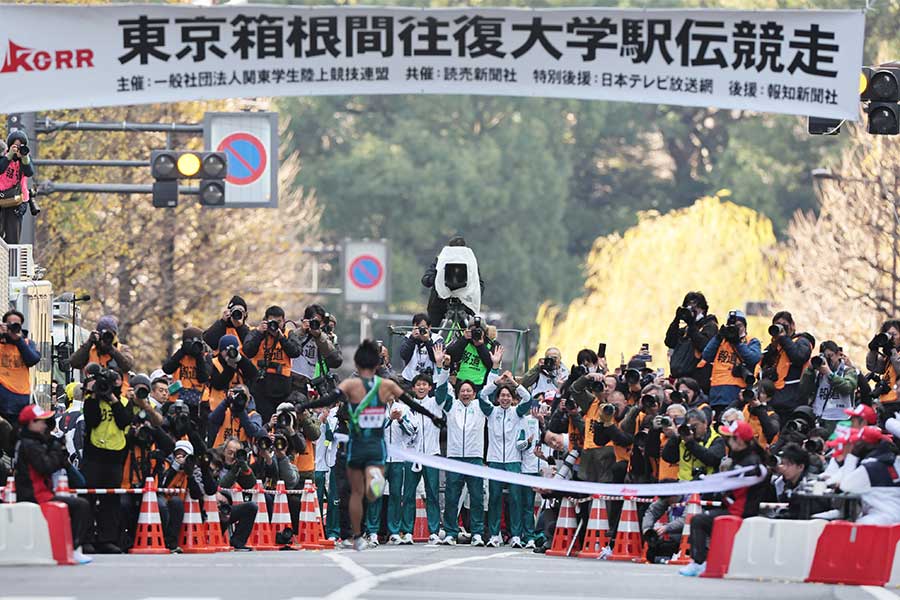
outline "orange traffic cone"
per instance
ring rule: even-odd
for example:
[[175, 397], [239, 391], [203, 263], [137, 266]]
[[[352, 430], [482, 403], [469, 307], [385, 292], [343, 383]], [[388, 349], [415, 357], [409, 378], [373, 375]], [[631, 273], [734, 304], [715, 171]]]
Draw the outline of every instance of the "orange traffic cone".
[[[315, 514], [316, 515], [316, 519], [318, 535], [318, 544], [326, 549], [335, 549], [335, 541], [327, 539], [325, 535], [321, 511], [317, 510]], [[318, 508], [318, 498], [317, 489], [314, 481], [310, 480], [309, 482], [310, 486], [310, 493], [312, 494], [312, 498], [316, 500], [316, 505]]]
[[319, 541], [322, 537], [322, 532], [317, 500], [314, 488], [313, 483], [307, 480], [301, 498], [301, 504], [297, 538], [297, 546], [303, 549], [312, 550], [319, 550], [324, 549], [324, 545]]
[[[291, 517], [287, 499], [285, 483], [282, 479], [276, 482], [276, 489], [273, 507], [273, 512], [271, 524], [273, 531], [276, 536], [286, 528], [291, 528]], [[284, 545], [289, 546], [293, 540], [293, 535], [291, 540]]]
[[701, 512], [700, 501], [699, 494], [692, 494], [689, 499], [685, 511], [685, 524], [682, 531], [682, 535], [679, 550], [675, 558], [669, 561], [668, 564], [675, 565], [688, 565], [691, 561], [689, 556], [690, 540], [690, 527], [693, 517]]
[[643, 547], [640, 529], [638, 521], [635, 501], [631, 498], [626, 498], [624, 502], [618, 528], [613, 551], [607, 560], [616, 561], [646, 562], [643, 551]]
[[16, 501], [15, 476], [8, 476], [8, 477], [4, 493], [3, 501], [6, 503], [15, 503]]
[[254, 499], [258, 509], [255, 522], [252, 530], [248, 546], [258, 551], [275, 550], [278, 548], [275, 544], [273, 528], [270, 522], [267, 507], [265, 495], [261, 480], [257, 480], [256, 486], [254, 488]]
[[414, 526], [412, 534], [414, 542], [419, 543], [428, 541], [430, 533], [428, 525], [427, 514], [425, 502], [425, 498], [417, 495], [416, 500], [416, 506]]
[[54, 494], [60, 496], [65, 496], [65, 497], [74, 495], [69, 487], [68, 479], [67, 474], [63, 473], [59, 476]]
[[575, 514], [573, 502], [568, 498], [564, 498], [560, 506], [551, 548], [545, 553], [550, 556], [567, 556], [571, 545], [574, 539], [577, 522]]
[[165, 547], [158, 504], [156, 480], [149, 476], [145, 481], [140, 514], [137, 527], [134, 546], [128, 552], [133, 554], [168, 554], [169, 550]]
[[206, 532], [202, 520], [199, 503], [187, 494], [185, 498], [185, 513], [181, 531], [180, 546], [185, 553], [209, 553], [216, 551], [207, 545]]
[[232, 547], [228, 544], [222, 531], [218, 508], [218, 502], [215, 495], [205, 496], [204, 503], [204, 507], [206, 515], [205, 531], [206, 537], [207, 547], [217, 552], [227, 552], [232, 550]]
[[607, 511], [605, 501], [595, 495], [592, 500], [588, 522], [582, 550], [576, 554], [578, 557], [595, 559], [600, 557], [601, 551], [607, 544], [607, 533], [609, 528]]

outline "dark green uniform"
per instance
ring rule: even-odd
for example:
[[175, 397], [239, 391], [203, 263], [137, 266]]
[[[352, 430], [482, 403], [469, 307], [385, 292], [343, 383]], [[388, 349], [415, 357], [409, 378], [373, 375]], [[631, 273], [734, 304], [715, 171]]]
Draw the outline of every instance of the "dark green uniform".
[[386, 451], [384, 439], [384, 427], [387, 409], [387, 405], [380, 400], [379, 391], [382, 379], [376, 376], [371, 380], [362, 379], [367, 392], [362, 401], [357, 405], [347, 404], [349, 414], [350, 436], [347, 454], [347, 466], [356, 469], [364, 469], [370, 466], [384, 466]]

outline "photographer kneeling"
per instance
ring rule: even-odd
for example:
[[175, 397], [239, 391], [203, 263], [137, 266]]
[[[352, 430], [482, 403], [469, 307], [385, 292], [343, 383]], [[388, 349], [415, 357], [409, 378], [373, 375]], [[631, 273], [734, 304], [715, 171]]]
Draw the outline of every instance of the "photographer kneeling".
[[230, 537], [231, 546], [237, 551], [252, 551], [246, 545], [254, 524], [258, 510], [255, 502], [242, 502], [241, 493], [230, 489], [237, 483], [243, 490], [252, 490], [255, 485], [256, 479], [249, 465], [249, 456], [241, 441], [236, 438], [230, 438], [224, 443], [223, 454], [223, 466], [217, 475], [219, 491], [216, 493], [221, 525], [223, 532], [229, 527], [233, 528]]
[[186, 490], [180, 493], [160, 493], [158, 499], [159, 511], [163, 527], [165, 546], [174, 554], [179, 554], [183, 551], [178, 544], [185, 511], [184, 504], [186, 496], [189, 494], [192, 500], [202, 503], [205, 495], [213, 495], [216, 490], [215, 481], [205, 461], [198, 461], [194, 454], [194, 446], [188, 441], [182, 440], [175, 443], [175, 447], [167, 469], [159, 479], [159, 488], [178, 488]]
[[692, 409], [685, 414], [685, 422], [676, 428], [674, 423], [662, 430], [668, 439], [661, 453], [663, 460], [669, 463], [679, 463], [678, 478], [682, 482], [699, 479], [701, 475], [711, 474], [717, 470], [725, 453], [725, 443], [715, 430], [710, 428], [706, 415], [703, 411]]

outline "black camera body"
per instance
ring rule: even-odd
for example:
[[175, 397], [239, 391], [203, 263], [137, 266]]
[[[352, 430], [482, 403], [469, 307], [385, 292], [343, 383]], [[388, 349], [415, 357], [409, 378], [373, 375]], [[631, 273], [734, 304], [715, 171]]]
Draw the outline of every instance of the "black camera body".
[[687, 423], [682, 423], [678, 428], [678, 435], [682, 438], [695, 438], [696, 430], [694, 426]]
[[747, 386], [753, 385], [755, 381], [755, 375], [753, 371], [748, 368], [744, 363], [737, 363], [732, 368], [731, 374], [735, 377], [743, 380]]
[[6, 323], [6, 327], [9, 332], [15, 334], [21, 334], [22, 330], [22, 324], [15, 322], [13, 323]]
[[[318, 331], [321, 329], [321, 325], [320, 321], [316, 318], [314, 319], [310, 319], [308, 323], [308, 324], [310, 331]], [[271, 324], [270, 327], [271, 329]]]
[[670, 417], [666, 415], [660, 415], [658, 419], [659, 428], [662, 429], [672, 427], [674, 423]]
[[280, 429], [296, 429], [295, 417], [293, 413], [285, 410], [278, 413], [276, 417], [276, 427]]
[[197, 357], [201, 355], [203, 351], [204, 346], [202, 340], [198, 338], [191, 338], [184, 341], [183, 346], [185, 353], [190, 356]]
[[256, 442], [260, 450], [271, 451], [274, 446], [273, 440], [267, 436], [263, 436], [258, 438]]
[[85, 383], [89, 382], [93, 382], [93, 386], [91, 390], [92, 394], [98, 397], [110, 397], [113, 393], [117, 379], [117, 375], [113, 372], [103, 367], [96, 363], [90, 363], [85, 369]]
[[723, 325], [720, 329], [720, 337], [729, 342], [733, 344], [738, 342], [740, 338], [740, 333], [737, 324], [728, 323], [730, 324]]
[[246, 408], [249, 400], [248, 396], [244, 390], [240, 389], [229, 390], [228, 397], [231, 403], [232, 414], [243, 412]]
[[224, 357], [230, 360], [238, 360], [240, 353], [236, 347], [232, 346], [228, 346], [228, 347], [224, 349], [223, 353]]
[[99, 342], [106, 346], [112, 346], [114, 342], [115, 338], [115, 334], [111, 331], [107, 330], [100, 331]]
[[814, 356], [810, 359], [810, 363], [811, 367], [815, 370], [819, 369], [825, 364], [826, 360], [825, 356], [820, 354], [821, 355]]
[[284, 452], [288, 450], [289, 446], [289, 442], [287, 437], [284, 433], [277, 432], [274, 436], [273, 446], [277, 451]]
[[229, 315], [232, 320], [238, 321], [242, 321], [246, 318], [246, 313], [242, 307], [236, 306], [231, 309]]
[[171, 406], [169, 410], [169, 420], [171, 424], [173, 432], [178, 436], [185, 435], [191, 430], [191, 417], [189, 407], [181, 400], [176, 400]]
[[683, 306], [679, 306], [676, 311], [676, 315], [679, 320], [686, 323], [690, 323], [694, 321], [694, 316], [693, 312], [690, 308]]
[[310, 380], [310, 386], [314, 388], [319, 396], [324, 396], [335, 389], [337, 385], [337, 375], [333, 372], [330, 371]]
[[267, 330], [270, 333], [274, 334], [280, 331], [280, 325], [278, 321], [271, 319], [266, 322]]
[[785, 330], [783, 326], [778, 323], [774, 323], [768, 327], [768, 334], [772, 337], [779, 337], [785, 334]]
[[879, 333], [869, 342], [868, 349], [874, 352], [879, 352], [885, 355], [889, 356], [893, 348], [893, 344], [890, 336], [886, 333]]
[[871, 372], [866, 378], [867, 379], [875, 384], [872, 388], [870, 395], [871, 398], [877, 398], [891, 392], [891, 384], [883, 378]]

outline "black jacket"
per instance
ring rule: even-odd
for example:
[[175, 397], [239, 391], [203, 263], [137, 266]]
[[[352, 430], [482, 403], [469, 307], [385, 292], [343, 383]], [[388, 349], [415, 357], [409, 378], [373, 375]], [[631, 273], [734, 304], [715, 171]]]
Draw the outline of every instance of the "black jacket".
[[67, 462], [67, 455], [64, 447], [51, 438], [40, 435], [27, 429], [23, 428], [19, 435], [20, 439], [17, 451], [17, 459], [15, 467], [16, 475], [16, 493], [18, 502], [48, 502], [53, 496], [52, 474], [66, 466]]
[[[227, 334], [228, 323], [221, 319], [217, 319], [209, 328], [204, 331], [203, 336], [203, 341], [211, 348], [215, 351], [217, 351], [220, 339]], [[242, 343], [250, 331], [249, 327], [245, 323], [236, 329], [238, 339]]]
[[[693, 322], [684, 327], [680, 326], [679, 318], [674, 319], [668, 327], [665, 338], [665, 345], [673, 351], [670, 365], [672, 377], [691, 377], [698, 381], [705, 392], [709, 391], [711, 364], [698, 369], [699, 357], [708, 343], [716, 334], [718, 330], [718, 323], [715, 315], [709, 314], [698, 321]], [[677, 357], [693, 357], [691, 361], [685, 360], [683, 364]]]
[[[181, 361], [187, 354], [182, 346], [171, 356], [162, 363], [162, 370], [169, 375], [173, 374], [181, 365]], [[197, 368], [196, 378], [199, 383], [204, 384], [209, 382], [210, 366], [204, 356], [196, 357], [196, 370]]]
[[249, 386], [251, 382], [255, 381], [258, 371], [251, 361], [246, 356], [240, 355], [236, 368], [233, 368], [221, 359], [219, 361], [222, 367], [222, 371], [220, 372], [211, 366], [212, 357], [208, 356], [206, 360], [208, 370], [210, 374], [209, 381], [210, 386], [214, 389], [222, 391], [226, 391], [230, 388], [231, 382], [236, 372], [239, 371], [244, 382]]
[[[243, 353], [252, 360], [263, 360], [263, 357], [256, 357], [268, 333], [254, 329], [248, 334], [243, 343]], [[282, 335], [277, 343], [280, 346], [287, 357], [292, 359], [300, 356], [302, 350], [297, 336]], [[286, 373], [282, 373], [282, 376], [290, 377], [290, 372]]]

